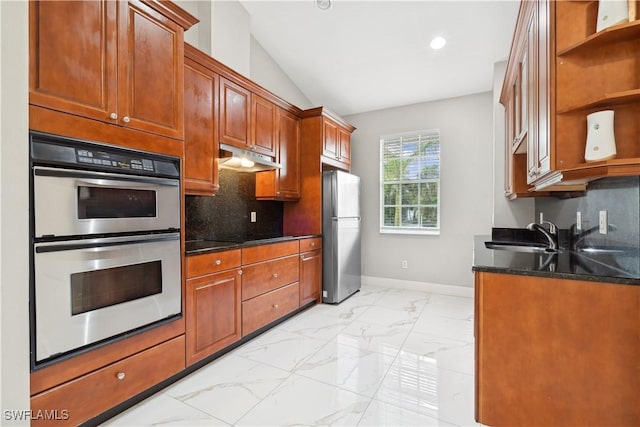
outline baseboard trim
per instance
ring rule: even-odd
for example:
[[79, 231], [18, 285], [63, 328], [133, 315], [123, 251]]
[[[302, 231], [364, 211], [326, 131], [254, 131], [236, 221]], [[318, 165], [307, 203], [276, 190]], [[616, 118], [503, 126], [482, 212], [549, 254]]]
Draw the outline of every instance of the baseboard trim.
[[472, 287], [468, 287], [413, 281], [367, 276], [362, 276], [361, 278], [363, 286], [364, 285], [403, 289], [423, 291], [445, 295], [467, 297], [473, 298], [474, 294], [474, 290]]

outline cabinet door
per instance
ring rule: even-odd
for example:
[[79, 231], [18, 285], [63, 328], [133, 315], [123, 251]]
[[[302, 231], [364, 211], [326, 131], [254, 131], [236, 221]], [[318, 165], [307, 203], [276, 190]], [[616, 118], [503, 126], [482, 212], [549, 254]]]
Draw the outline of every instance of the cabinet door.
[[334, 159], [338, 158], [339, 150], [338, 146], [339, 142], [338, 137], [338, 129], [337, 125], [330, 121], [324, 119], [323, 126], [323, 155]]
[[251, 122], [252, 130], [252, 139], [249, 145], [252, 150], [275, 158], [277, 148], [276, 139], [276, 106], [272, 103], [254, 94], [251, 96], [252, 108], [252, 118]]
[[218, 101], [218, 75], [201, 67], [187, 58], [185, 64], [185, 92], [184, 96], [185, 106], [185, 151], [184, 174], [185, 192], [189, 194], [204, 195], [213, 195], [218, 189], [218, 169], [216, 165], [216, 159], [218, 155], [217, 119]]
[[350, 165], [351, 163], [351, 154], [350, 133], [342, 128], [338, 128], [338, 145], [339, 151], [338, 153], [340, 161], [344, 162], [345, 164]]
[[551, 110], [550, 103], [550, 81], [549, 77], [551, 73], [549, 61], [550, 56], [549, 49], [549, 1], [539, 1], [537, 11], [536, 41], [537, 43], [537, 93], [537, 141], [538, 175], [541, 177], [552, 170], [551, 157], [551, 150], [550, 117]]
[[109, 115], [117, 113], [117, 47], [116, 2], [104, 1], [79, 2], [75, 1], [38, 1], [29, 3], [30, 11], [30, 103], [44, 107], [104, 121], [113, 122]]
[[300, 138], [299, 119], [291, 113], [278, 109], [277, 116], [277, 121], [279, 152], [278, 159], [283, 168], [276, 171], [276, 196], [283, 199], [300, 199]]
[[320, 302], [320, 292], [322, 280], [322, 250], [314, 250], [316, 251], [307, 252], [300, 254], [300, 306], [301, 306], [312, 301]]
[[118, 105], [119, 123], [126, 126], [179, 139], [184, 138], [183, 121], [183, 29], [179, 25], [137, 1], [118, 2], [120, 9], [119, 36]]
[[276, 116], [277, 142], [277, 153], [276, 160], [281, 164], [282, 168], [278, 170], [260, 172], [256, 174], [256, 198], [264, 200], [300, 200], [300, 123], [298, 118], [294, 115], [277, 107]]
[[241, 280], [240, 269], [231, 270], [197, 278], [187, 280], [186, 321], [186, 335], [187, 363], [190, 364], [206, 357], [238, 340], [241, 336]]
[[248, 148], [250, 131], [250, 123], [249, 118], [251, 93], [242, 87], [224, 78], [221, 78], [220, 85], [220, 141], [235, 146], [242, 148]]

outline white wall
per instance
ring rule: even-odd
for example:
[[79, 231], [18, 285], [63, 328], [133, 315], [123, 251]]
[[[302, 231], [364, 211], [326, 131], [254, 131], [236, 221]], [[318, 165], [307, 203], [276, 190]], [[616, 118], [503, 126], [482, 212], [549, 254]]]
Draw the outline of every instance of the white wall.
[[1, 239], [0, 252], [0, 350], [1, 406], [2, 411], [0, 425], [28, 425], [28, 422], [13, 422], [5, 416], [5, 410], [29, 410], [29, 402], [28, 279], [29, 240], [28, 225], [28, 22], [28, 3], [0, 1], [0, 44], [2, 48], [0, 56], [0, 232]]
[[[492, 225], [493, 195], [493, 122], [492, 92], [347, 116], [346, 120], [358, 128], [352, 136], [352, 171], [362, 178], [362, 244], [363, 276], [376, 278], [389, 278], [408, 281], [472, 287], [472, 244], [474, 235], [489, 233]], [[414, 236], [379, 234], [379, 139], [381, 135], [433, 128], [441, 129], [441, 234], [437, 236]], [[403, 258], [408, 261], [409, 269], [400, 269]]]
[[177, 0], [176, 3], [201, 21], [188, 30], [185, 34], [185, 41], [213, 57], [219, 61], [252, 80], [283, 99], [300, 108], [305, 109], [313, 107], [306, 95], [301, 91], [251, 34], [250, 27], [250, 16], [239, 2], [235, 0], [216, 2], [190, 0]]
[[494, 64], [493, 98], [494, 140], [494, 157], [495, 161], [494, 172], [493, 227], [521, 228], [534, 219], [535, 215], [535, 207], [533, 198], [520, 198], [510, 201], [504, 196], [505, 181], [506, 177], [505, 172], [505, 160], [506, 154], [505, 149], [506, 145], [505, 140], [505, 112], [504, 108], [500, 102], [500, 95], [507, 64], [506, 61]]
[[251, 37], [251, 71], [250, 75], [252, 80], [292, 104], [302, 109], [312, 108], [313, 106], [311, 102], [300, 90], [266, 51], [255, 38]]

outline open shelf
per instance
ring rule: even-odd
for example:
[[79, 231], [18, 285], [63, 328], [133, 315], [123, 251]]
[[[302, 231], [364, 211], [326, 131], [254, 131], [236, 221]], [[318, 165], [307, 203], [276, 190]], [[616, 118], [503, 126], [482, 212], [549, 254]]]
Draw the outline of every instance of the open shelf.
[[558, 110], [557, 114], [564, 114], [577, 111], [586, 110], [602, 107], [609, 107], [615, 105], [640, 101], [640, 89], [634, 89], [630, 90], [606, 94], [602, 97], [589, 103], [577, 105], [562, 110]]
[[581, 41], [573, 45], [558, 52], [557, 57], [578, 53], [584, 49], [592, 49], [609, 44], [634, 39], [640, 39], [640, 20], [636, 20], [628, 23], [625, 23], [610, 27], [599, 32], [593, 34]]

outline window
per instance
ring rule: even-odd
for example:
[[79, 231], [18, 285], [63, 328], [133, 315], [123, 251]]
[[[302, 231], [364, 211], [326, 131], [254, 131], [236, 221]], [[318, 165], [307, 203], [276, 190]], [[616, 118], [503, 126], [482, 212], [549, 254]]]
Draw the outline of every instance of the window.
[[380, 233], [432, 234], [439, 234], [440, 222], [440, 139], [439, 130], [419, 131], [401, 134], [382, 136], [380, 140], [381, 198], [381, 210]]

